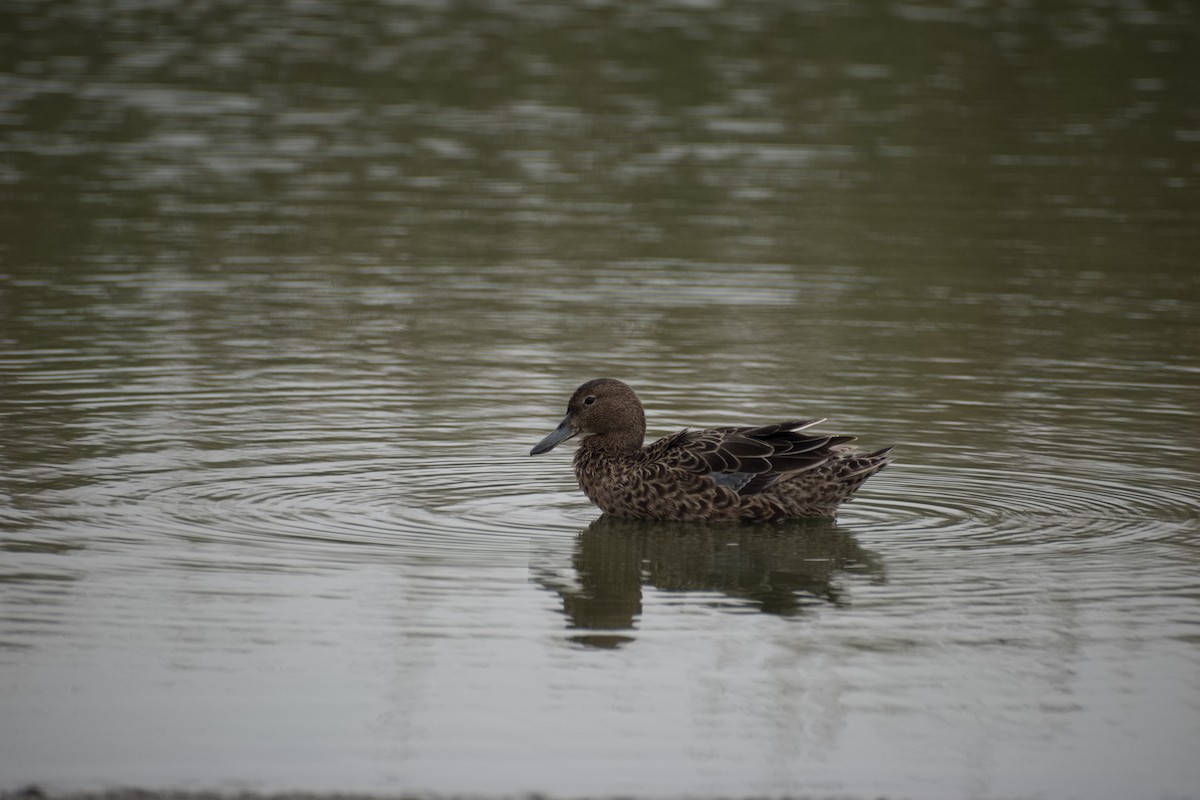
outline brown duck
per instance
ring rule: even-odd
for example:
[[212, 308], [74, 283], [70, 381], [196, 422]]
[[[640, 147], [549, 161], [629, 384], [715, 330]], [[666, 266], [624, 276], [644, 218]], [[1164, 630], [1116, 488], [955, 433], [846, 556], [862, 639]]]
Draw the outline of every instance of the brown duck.
[[531, 450], [531, 455], [542, 454], [576, 435], [586, 435], [574, 455], [574, 469], [581, 489], [594, 504], [612, 517], [684, 521], [765, 521], [812, 516], [833, 516], [839, 504], [849, 499], [864, 481], [890, 463], [890, 448], [863, 454], [846, 445], [855, 437], [801, 433], [824, 420], [787, 421], [756, 427], [735, 427], [679, 432], [643, 447], [646, 425], [642, 402], [630, 387], [619, 380], [603, 378], [586, 382], [573, 393], [563, 422]]

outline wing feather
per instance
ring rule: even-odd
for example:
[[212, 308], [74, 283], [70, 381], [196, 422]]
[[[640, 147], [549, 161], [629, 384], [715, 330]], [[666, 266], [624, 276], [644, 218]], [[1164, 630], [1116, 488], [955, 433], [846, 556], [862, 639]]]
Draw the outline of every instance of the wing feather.
[[815, 435], [800, 432], [824, 420], [815, 419], [787, 421], [756, 427], [724, 428], [693, 431], [685, 430], [650, 445], [646, 450], [647, 457], [667, 464], [671, 467], [707, 477], [717, 484], [744, 495], [756, 494], [770, 487], [781, 479], [824, 464], [855, 437], [847, 436]]

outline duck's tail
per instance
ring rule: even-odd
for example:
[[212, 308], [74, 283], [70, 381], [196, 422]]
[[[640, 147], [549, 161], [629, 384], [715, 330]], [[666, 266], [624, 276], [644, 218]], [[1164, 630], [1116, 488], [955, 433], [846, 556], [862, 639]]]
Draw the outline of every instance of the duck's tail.
[[882, 469], [892, 462], [890, 454], [894, 449], [894, 445], [880, 450], [865, 454], [854, 454], [843, 461], [844, 468], [838, 471], [844, 479], [853, 479], [859, 476], [864, 480]]
[[835, 479], [839, 489], [840, 502], [845, 502], [857, 491], [866, 480], [884, 468], [892, 462], [890, 454], [894, 448], [888, 447], [871, 453], [849, 455], [835, 463]]

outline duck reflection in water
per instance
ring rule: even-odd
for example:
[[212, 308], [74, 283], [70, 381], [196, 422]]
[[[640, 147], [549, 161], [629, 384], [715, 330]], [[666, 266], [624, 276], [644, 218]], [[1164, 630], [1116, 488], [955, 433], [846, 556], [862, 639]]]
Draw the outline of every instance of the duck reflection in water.
[[538, 582], [560, 594], [569, 628], [579, 631], [572, 639], [593, 647], [618, 647], [634, 639], [632, 633], [643, 610], [643, 584], [663, 593], [711, 593], [700, 602], [721, 610], [744, 612], [749, 609], [782, 616], [801, 616], [814, 607], [841, 606], [846, 603], [843, 580], [857, 574], [882, 582], [884, 574], [881, 562], [828, 519], [805, 519], [769, 526], [669, 523], [623, 520], [604, 515], [579, 535], [572, 558], [573, 576], [547, 569], [538, 576]]

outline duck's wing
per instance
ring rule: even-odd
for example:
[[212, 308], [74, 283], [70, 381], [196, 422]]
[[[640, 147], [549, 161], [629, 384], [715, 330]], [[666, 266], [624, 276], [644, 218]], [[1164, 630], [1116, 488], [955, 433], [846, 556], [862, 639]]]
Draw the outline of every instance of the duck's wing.
[[800, 432], [823, 421], [823, 419], [786, 421], [753, 428], [724, 428], [681, 432], [650, 445], [646, 452], [647, 457], [671, 467], [706, 477], [743, 495], [755, 494], [762, 491], [783, 477], [817, 467], [827, 462], [837, 447], [853, 440], [851, 436], [813, 435]]

